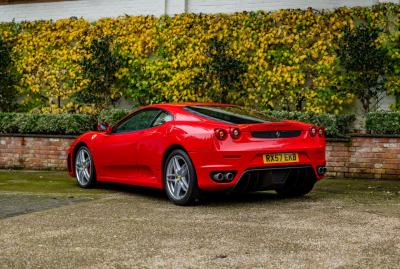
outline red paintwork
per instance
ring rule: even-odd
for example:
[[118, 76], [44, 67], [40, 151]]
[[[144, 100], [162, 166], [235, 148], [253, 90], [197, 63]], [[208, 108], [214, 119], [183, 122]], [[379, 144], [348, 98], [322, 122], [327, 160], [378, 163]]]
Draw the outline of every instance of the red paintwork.
[[[262, 154], [278, 152], [298, 152], [300, 160], [296, 165], [312, 165], [318, 180], [323, 178], [316, 173], [316, 166], [326, 165], [325, 156], [325, 137], [310, 137], [309, 130], [311, 125], [304, 123], [293, 121], [274, 122], [254, 125], [239, 125], [227, 124], [198, 116], [183, 109], [186, 105], [214, 105], [207, 103], [188, 103], [186, 104], [162, 104], [147, 106], [140, 109], [152, 107], [159, 108], [169, 112], [174, 116], [174, 120], [159, 126], [135, 132], [119, 134], [109, 134], [102, 132], [89, 132], [80, 136], [73, 142], [68, 150], [69, 175], [74, 176], [73, 159], [74, 151], [79, 144], [85, 143], [92, 154], [98, 181], [116, 182], [158, 188], [163, 188], [163, 161], [167, 151], [173, 147], [178, 146], [187, 151], [195, 167], [199, 188], [205, 190], [223, 190], [234, 186], [244, 171], [249, 168], [268, 166], [290, 166], [294, 163], [267, 165], [263, 163]], [[266, 139], [254, 138], [250, 135], [250, 131], [259, 130], [283, 130], [302, 130], [300, 137], [277, 139]], [[210, 171], [229, 171], [234, 170], [238, 171], [233, 181], [228, 183], [216, 183], [210, 177]], [[229, 134], [224, 141], [217, 140], [214, 134], [214, 128], [223, 128], [229, 131], [232, 127], [237, 127], [242, 131], [239, 139], [233, 140]]]

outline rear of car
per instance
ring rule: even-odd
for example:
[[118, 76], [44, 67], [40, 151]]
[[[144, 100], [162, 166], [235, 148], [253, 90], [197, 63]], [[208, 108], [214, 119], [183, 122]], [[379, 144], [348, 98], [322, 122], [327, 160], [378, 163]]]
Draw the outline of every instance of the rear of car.
[[290, 195], [302, 195], [308, 193], [312, 188], [315, 182], [323, 178], [326, 171], [325, 150], [325, 135], [323, 129], [309, 124], [293, 121], [277, 121], [255, 111], [247, 110], [235, 106], [201, 105], [183, 107], [184, 110], [200, 118], [208, 120], [208, 127], [213, 133], [208, 141], [212, 144], [212, 152], [206, 145], [203, 150], [199, 150], [189, 153], [195, 165], [200, 189], [207, 190], [229, 190], [242, 191], [275, 190], [280, 193]]

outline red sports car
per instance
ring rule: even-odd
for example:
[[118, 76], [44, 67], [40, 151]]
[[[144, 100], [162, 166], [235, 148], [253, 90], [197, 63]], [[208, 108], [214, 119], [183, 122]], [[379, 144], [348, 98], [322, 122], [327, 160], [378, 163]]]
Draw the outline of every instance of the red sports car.
[[205, 103], [192, 103], [190, 104], [162, 104], [146, 106], [134, 111], [111, 127], [106, 124], [101, 125], [98, 131], [85, 133], [76, 139], [68, 150], [67, 164], [70, 176], [75, 176], [79, 185], [84, 188], [91, 187], [97, 181], [115, 182], [164, 189], [170, 200], [179, 205], [188, 204], [196, 200], [201, 191], [244, 191], [275, 190], [280, 194], [287, 196], [299, 196], [307, 194], [318, 180], [322, 179], [326, 171], [324, 129], [297, 121], [277, 121], [267, 117], [263, 114], [232, 105]]

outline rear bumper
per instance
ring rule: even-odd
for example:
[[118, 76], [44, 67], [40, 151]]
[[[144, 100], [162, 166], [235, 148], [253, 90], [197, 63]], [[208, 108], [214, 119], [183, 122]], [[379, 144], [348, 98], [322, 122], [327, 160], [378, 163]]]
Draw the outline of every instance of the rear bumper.
[[[317, 167], [326, 165], [324, 148], [310, 148], [306, 150], [287, 150], [278, 152], [297, 152], [299, 155], [299, 162], [294, 163], [264, 164], [262, 155], [270, 151], [225, 152], [217, 151], [213, 153], [208, 152], [188, 152], [195, 166], [199, 188], [208, 191], [219, 191], [232, 189], [240, 186], [239, 182], [250, 180], [249, 185], [255, 185], [259, 190], [264, 189], [274, 189], [279, 187], [279, 184], [284, 184], [284, 180], [290, 174], [298, 171], [307, 170], [307, 173], [303, 176], [312, 176], [317, 181], [325, 177], [317, 174]], [[211, 174], [216, 171], [235, 171], [235, 176], [231, 182], [216, 182], [211, 178]]]
[[254, 168], [246, 170], [239, 179], [234, 187], [231, 189], [236, 192], [247, 192], [265, 190], [274, 190], [283, 188], [288, 181], [292, 183], [290, 184], [295, 184], [300, 181], [307, 179], [312, 182], [316, 182], [316, 175], [312, 167], [308, 165], [303, 166], [274, 167], [268, 167]]

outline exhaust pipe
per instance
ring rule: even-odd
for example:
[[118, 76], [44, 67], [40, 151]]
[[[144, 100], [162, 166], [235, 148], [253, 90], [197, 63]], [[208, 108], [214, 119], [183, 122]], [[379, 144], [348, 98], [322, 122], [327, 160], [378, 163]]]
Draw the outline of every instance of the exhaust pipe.
[[325, 174], [327, 170], [326, 167], [322, 166], [320, 167], [319, 168], [318, 166], [317, 171], [319, 175], [324, 175]]
[[231, 181], [232, 181], [234, 176], [233, 173], [228, 172], [227, 174], [226, 172], [225, 178], [226, 180]]
[[217, 181], [222, 181], [224, 176], [223, 175], [222, 173], [216, 173], [213, 175], [213, 179]]

